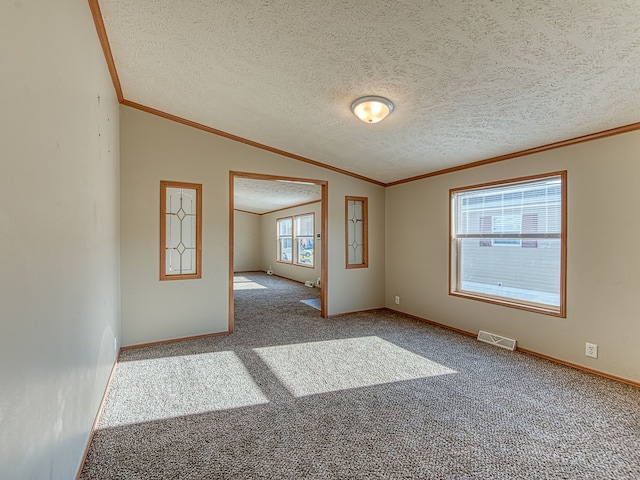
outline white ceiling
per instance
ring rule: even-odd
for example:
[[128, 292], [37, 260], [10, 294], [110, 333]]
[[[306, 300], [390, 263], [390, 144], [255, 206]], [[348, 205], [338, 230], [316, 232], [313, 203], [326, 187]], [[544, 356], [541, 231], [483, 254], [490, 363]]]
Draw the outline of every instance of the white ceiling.
[[[374, 179], [385, 183], [634, 123], [640, 121], [640, 3], [636, 0], [369, 0], [339, 1], [297, 0], [228, 1], [218, 0], [98, 0], [125, 99], [241, 137]], [[380, 124], [363, 124], [349, 111], [352, 101], [363, 95], [381, 95], [393, 100], [397, 109]]]
[[261, 180], [249, 178], [237, 177], [234, 180], [234, 209], [259, 214], [271, 212], [292, 206], [321, 201], [321, 186], [302, 182], [296, 182], [273, 180]]

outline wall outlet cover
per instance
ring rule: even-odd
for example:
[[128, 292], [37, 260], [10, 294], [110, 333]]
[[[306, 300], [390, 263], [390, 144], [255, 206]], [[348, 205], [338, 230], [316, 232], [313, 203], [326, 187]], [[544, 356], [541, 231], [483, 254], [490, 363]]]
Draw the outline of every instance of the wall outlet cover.
[[598, 345], [590, 343], [586, 343], [585, 351], [585, 355], [589, 357], [596, 358], [598, 358]]

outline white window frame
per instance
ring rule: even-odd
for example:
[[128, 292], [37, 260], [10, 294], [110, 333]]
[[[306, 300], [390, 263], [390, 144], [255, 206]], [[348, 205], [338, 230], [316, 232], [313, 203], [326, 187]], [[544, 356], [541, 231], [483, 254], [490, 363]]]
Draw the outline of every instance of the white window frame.
[[[310, 268], [315, 268], [315, 214], [313, 212], [294, 216], [294, 260], [294, 265]], [[311, 260], [311, 264], [307, 263], [303, 263], [300, 259], [301, 251], [302, 251], [301, 244], [304, 240], [308, 241], [310, 240], [313, 246], [311, 249], [304, 249], [307, 250], [312, 250]], [[300, 225], [299, 223], [303, 217], [310, 217], [311, 221], [312, 229], [310, 234], [304, 234], [300, 233]]]
[[[276, 261], [280, 263], [293, 264], [294, 253], [293, 242], [293, 236], [294, 226], [293, 217], [288, 217], [276, 218], [276, 227], [277, 249], [277, 256]], [[288, 239], [291, 241], [291, 258], [287, 259], [282, 259], [282, 241]], [[280, 222], [289, 221], [291, 222], [291, 234], [281, 234]]]
[[[315, 268], [315, 212], [310, 212], [304, 214], [282, 217], [276, 219], [276, 235], [277, 243], [276, 262], [308, 268]], [[306, 239], [310, 239], [313, 243], [313, 247], [312, 264], [303, 263], [299, 261], [300, 247], [300, 242]], [[311, 217], [312, 221], [313, 229], [310, 235], [304, 235], [298, 234], [299, 229], [298, 224], [299, 220], [304, 217]], [[291, 239], [291, 259], [282, 260], [282, 239]], [[280, 222], [290, 219], [292, 226], [292, 231], [291, 235], [280, 235]]]
[[[566, 261], [567, 229], [567, 171], [562, 171], [540, 175], [525, 177], [458, 188], [450, 190], [450, 243], [449, 295], [471, 299], [566, 318]], [[545, 238], [547, 239], [560, 238], [560, 260], [559, 270], [560, 300], [558, 305], [530, 302], [507, 296], [500, 296], [461, 289], [460, 256], [461, 240], [471, 238], [477, 238], [481, 247], [500, 248], [538, 248], [537, 239]], [[507, 186], [521, 187], [529, 183], [546, 180], [553, 181], [559, 181], [561, 187], [560, 226], [560, 232], [546, 234], [522, 232], [523, 227], [521, 223], [519, 232], [497, 232], [494, 226], [492, 217], [491, 229], [487, 228], [482, 233], [465, 234], [456, 232], [456, 212], [457, 198], [459, 194], [475, 190], [484, 190], [489, 191], [493, 188], [503, 188]], [[518, 240], [509, 245], [499, 240]]]

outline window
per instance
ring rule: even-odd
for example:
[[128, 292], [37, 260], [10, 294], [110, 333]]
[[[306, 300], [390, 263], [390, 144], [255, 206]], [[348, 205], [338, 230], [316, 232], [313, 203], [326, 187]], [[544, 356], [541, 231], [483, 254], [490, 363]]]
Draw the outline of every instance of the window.
[[201, 184], [161, 181], [160, 208], [160, 280], [172, 280], [201, 278], [201, 240], [202, 228], [201, 224], [202, 188]]
[[293, 221], [292, 217], [277, 219], [278, 245], [278, 256], [277, 261], [287, 263], [292, 263], [293, 261], [292, 235], [293, 229], [292, 227]]
[[314, 239], [315, 217], [314, 213], [307, 214], [277, 219], [277, 241], [278, 245], [277, 262], [285, 263], [314, 268]]
[[366, 268], [368, 265], [368, 248], [367, 197], [345, 197], [346, 209], [345, 217], [346, 219], [346, 268]]
[[295, 224], [296, 258], [296, 264], [310, 267], [314, 267], [314, 214], [308, 214], [294, 217]]
[[546, 175], [451, 190], [451, 244], [450, 291], [453, 295], [496, 303], [558, 316], [565, 317], [566, 201], [566, 171]]

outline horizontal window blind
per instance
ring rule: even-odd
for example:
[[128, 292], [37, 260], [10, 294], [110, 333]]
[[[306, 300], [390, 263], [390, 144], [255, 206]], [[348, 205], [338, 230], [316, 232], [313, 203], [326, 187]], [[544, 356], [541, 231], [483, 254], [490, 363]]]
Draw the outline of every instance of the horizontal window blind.
[[314, 232], [314, 214], [304, 214], [306, 215], [296, 216], [296, 236], [313, 236]]
[[487, 237], [498, 238], [504, 236], [522, 238], [523, 235], [548, 236], [559, 238], [561, 231], [561, 177], [550, 177], [544, 180], [518, 184], [500, 186], [460, 192], [455, 194], [456, 214], [455, 236], [460, 237], [471, 237], [480, 238]]
[[529, 180], [452, 190], [451, 198], [452, 204], [452, 292], [529, 306], [557, 313], [561, 312], [564, 288], [563, 281], [564, 237], [563, 202], [564, 174], [555, 174]]

